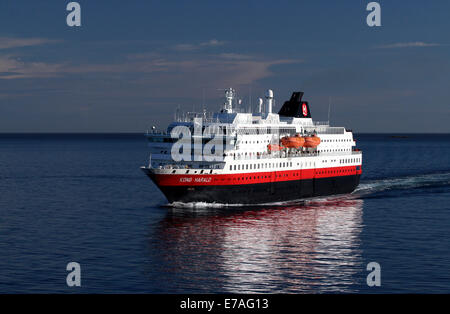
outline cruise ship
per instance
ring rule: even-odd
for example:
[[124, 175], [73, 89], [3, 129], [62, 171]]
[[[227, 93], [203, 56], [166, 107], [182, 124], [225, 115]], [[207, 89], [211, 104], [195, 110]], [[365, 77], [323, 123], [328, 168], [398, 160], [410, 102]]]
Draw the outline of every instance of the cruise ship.
[[357, 148], [352, 131], [343, 127], [330, 126], [328, 122], [312, 121], [309, 103], [303, 100], [303, 92], [293, 92], [291, 98], [285, 102], [277, 113], [272, 112], [274, 101], [273, 91], [269, 89], [259, 101], [256, 110], [243, 109], [234, 89], [230, 88], [225, 90], [225, 101], [221, 108], [215, 113], [200, 112], [176, 113], [174, 122], [169, 125], [165, 131], [159, 131], [154, 127], [146, 133], [150, 149], [150, 156], [148, 166], [140, 167], [161, 191], [170, 203], [177, 202], [189, 203], [198, 202], [229, 204], [262, 204], [287, 201], [336, 194], [351, 193], [358, 186], [362, 170], [362, 151]]

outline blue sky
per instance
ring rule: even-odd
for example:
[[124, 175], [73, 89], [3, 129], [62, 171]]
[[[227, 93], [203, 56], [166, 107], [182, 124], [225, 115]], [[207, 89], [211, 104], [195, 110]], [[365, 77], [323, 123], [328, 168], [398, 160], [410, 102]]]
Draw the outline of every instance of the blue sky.
[[219, 90], [233, 85], [246, 103], [251, 92], [254, 105], [267, 88], [274, 89], [278, 109], [294, 90], [304, 91], [306, 100], [310, 102], [313, 119], [327, 120], [328, 100], [332, 96], [331, 124], [347, 126], [358, 132], [450, 132], [450, 1], [380, 1], [382, 27], [367, 27], [367, 1], [94, 1], [80, 1], [82, 26], [70, 28], [66, 24], [66, 6], [70, 1], [41, 1], [3, 0], [0, 4], [0, 132], [142, 132], [154, 124], [163, 127], [170, 122], [177, 104], [186, 110], [200, 109], [203, 101], [210, 110], [218, 109], [223, 100]]

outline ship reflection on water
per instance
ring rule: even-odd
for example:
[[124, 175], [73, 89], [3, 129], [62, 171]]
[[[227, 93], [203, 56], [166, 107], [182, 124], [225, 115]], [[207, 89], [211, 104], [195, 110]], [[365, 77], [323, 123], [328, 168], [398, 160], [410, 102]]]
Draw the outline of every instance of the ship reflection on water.
[[361, 283], [362, 259], [361, 254], [360, 235], [362, 228], [362, 216], [363, 200], [350, 195], [278, 205], [253, 207], [195, 208], [170, 208], [165, 219], [160, 222], [158, 230], [156, 249], [164, 267], [163, 271], [173, 283], [172, 291], [193, 289], [192, 292], [223, 292], [240, 293], [351, 292]]

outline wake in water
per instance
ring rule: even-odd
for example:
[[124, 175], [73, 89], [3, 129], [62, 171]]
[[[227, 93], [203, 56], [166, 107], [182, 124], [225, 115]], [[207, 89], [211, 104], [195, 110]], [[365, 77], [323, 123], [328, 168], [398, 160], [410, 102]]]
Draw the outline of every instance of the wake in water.
[[443, 187], [450, 186], [450, 172], [439, 173], [416, 175], [401, 177], [381, 179], [362, 181], [353, 193], [349, 194], [324, 196], [318, 197], [281, 202], [257, 204], [224, 204], [212, 202], [211, 203], [203, 202], [193, 202], [189, 203], [175, 202], [163, 205], [175, 209], [191, 209], [196, 210], [200, 209], [241, 208], [250, 208], [259, 206], [268, 207], [273, 207], [301, 205], [307, 205], [312, 202], [316, 203], [324, 203], [333, 202], [337, 200], [365, 197], [385, 191], [406, 190], [422, 188]]
[[366, 195], [389, 190], [404, 190], [422, 188], [439, 187], [450, 186], [450, 172], [445, 172], [443, 173], [439, 173], [416, 175], [401, 177], [381, 179], [374, 180], [362, 181], [360, 184], [352, 194], [355, 195]]

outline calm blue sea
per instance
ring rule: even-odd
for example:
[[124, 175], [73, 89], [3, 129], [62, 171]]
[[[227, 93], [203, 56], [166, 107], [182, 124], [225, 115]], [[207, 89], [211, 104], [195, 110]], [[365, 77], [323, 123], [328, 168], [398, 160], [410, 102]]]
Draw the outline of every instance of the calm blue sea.
[[[405, 138], [386, 135], [356, 135], [358, 146], [364, 151], [363, 174], [360, 186], [354, 194], [266, 206], [207, 206], [203, 204], [168, 206], [164, 197], [138, 167], [147, 163], [148, 151], [144, 136], [139, 134], [85, 135], [10, 135], [0, 135], [0, 293], [228, 293], [372, 293], [450, 293], [450, 135], [409, 135]], [[81, 264], [81, 287], [67, 287], [66, 282], [66, 265], [73, 261]], [[381, 266], [381, 287], [368, 287], [366, 282], [368, 262], [378, 262]]]

